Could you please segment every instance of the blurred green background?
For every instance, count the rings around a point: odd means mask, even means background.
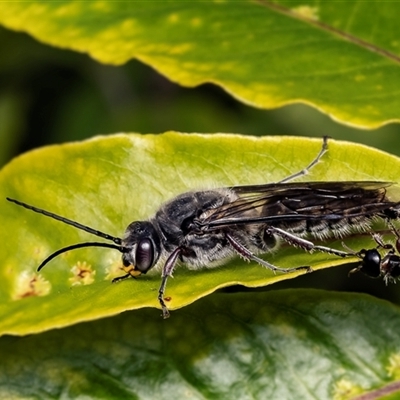
[[[391,124],[373,131],[364,131],[335,123],[327,116],[308,106],[296,104],[273,110],[262,110],[249,107],[237,101],[218,87],[208,84],[193,89],[181,87],[169,81],[152,69],[136,61],[132,61],[121,67],[101,65],[86,55],[43,45],[24,33],[16,33],[0,27],[0,54],[4,55],[0,61],[0,164],[3,165],[20,153],[43,145],[85,139],[95,135],[122,132],[161,133],[170,130],[185,132],[225,132],[255,135],[297,135],[315,137],[326,135],[339,139],[363,143],[400,156],[399,124]],[[383,280],[373,280],[358,274],[347,277],[349,265],[307,275],[275,285],[271,289],[287,287],[311,287],[365,292],[400,303],[399,288],[394,285],[385,286]]]
[[[209,84],[194,88],[183,88],[169,81],[152,69],[134,60],[123,66],[117,67],[99,64],[86,55],[43,45],[26,34],[13,32],[0,27],[0,54],[4,55],[0,62],[0,134],[2,145],[0,149],[0,161],[3,165],[18,153],[43,145],[83,139],[96,135],[120,132],[157,133],[173,130],[184,132],[225,132],[255,135],[296,135],[318,137],[328,135],[334,138],[363,143],[400,155],[399,124],[392,124],[373,131],[364,131],[335,123],[327,116],[308,106],[296,104],[273,110],[262,110],[249,107],[237,101],[218,87]]]

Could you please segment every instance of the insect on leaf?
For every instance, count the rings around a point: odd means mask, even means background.
[[[284,137],[258,138],[224,134],[210,135],[181,134],[171,132],[163,135],[119,135],[97,138],[83,142],[43,148],[17,158],[2,170],[0,180],[2,197],[16,198],[121,238],[129,222],[150,218],[162,203],[188,190],[276,182],[307,166],[320,150],[322,140]],[[115,314],[125,310],[158,306],[157,293],[160,282],[160,273],[149,274],[115,284],[109,283],[113,278],[121,275],[121,254],[116,250],[88,248],[68,252],[52,261],[38,275],[35,268],[50,254],[58,249],[76,243],[94,240],[90,234],[8,203],[4,200],[1,210],[4,223],[0,232],[4,246],[1,250],[3,259],[1,286],[0,327],[2,333],[26,334]],[[170,309],[180,308],[219,288],[235,284],[241,284],[252,287],[267,285],[305,273],[301,270],[290,274],[276,274],[254,263],[247,263],[237,257],[219,268],[190,271],[183,267],[176,268],[173,279],[169,280],[165,297]],[[298,181],[366,180],[395,181],[400,171],[400,162],[396,157],[363,146],[331,140],[329,144],[329,151],[310,173]],[[270,262],[286,269],[309,264],[314,270],[345,262],[340,257],[318,253],[310,254],[284,244],[280,250],[265,257]],[[372,240],[367,236],[345,240],[349,246],[359,248]],[[330,240],[328,244],[342,250],[341,240]]]

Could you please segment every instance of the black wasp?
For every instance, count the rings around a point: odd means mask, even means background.
[[[371,235],[378,246],[367,250],[363,249],[359,252],[355,252],[348,248],[350,250],[350,254],[359,257],[362,261],[360,265],[349,272],[349,274],[361,271],[366,275],[373,278],[383,277],[385,284],[394,283],[400,278],[400,233],[389,223],[392,231],[396,237],[395,246],[390,243],[385,243],[380,235],[375,233]],[[382,257],[378,249],[387,250],[386,254]]]
[[[325,136],[320,153],[305,169],[276,183],[258,185],[238,186],[202,191],[192,191],[182,194],[163,204],[154,216],[148,220],[132,222],[127,228],[123,238],[115,237],[44,210],[13,199],[9,201],[108,240],[114,243],[94,242],[80,243],[68,246],[53,253],[40,264],[38,271],[55,257],[69,250],[92,246],[118,249],[122,254],[122,265],[127,274],[113,281],[146,273],[152,269],[161,269],[161,282],[158,297],[165,319],[170,315],[165,303],[164,296],[167,279],[171,275],[177,263],[183,263],[190,269],[214,268],[234,256],[240,256],[248,261],[252,260],[273,271],[288,272],[308,267],[286,269],[280,268],[258,257],[259,254],[268,253],[277,246],[280,239],[307,251],[317,250],[345,257],[350,253],[316,245],[305,237],[324,239],[330,236],[339,237],[370,229],[372,221],[378,217],[387,220],[397,218],[399,203],[390,200],[386,190],[393,183],[372,181],[316,182],[294,183],[289,181],[306,174],[320,159],[327,150],[327,140]]]

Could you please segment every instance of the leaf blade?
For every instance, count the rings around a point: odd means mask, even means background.
[[[163,135],[116,135],[112,137],[100,137],[84,142],[42,148],[17,158],[2,170],[0,176],[0,196],[19,199],[120,237],[131,221],[149,218],[163,202],[185,191],[193,189],[278,181],[308,164],[320,149],[322,140],[284,137],[256,138],[225,134],[207,135],[188,135],[171,132]],[[158,307],[157,295],[160,279],[157,273],[117,284],[110,284],[111,277],[120,273],[120,254],[114,250],[96,249],[83,249],[66,254],[52,261],[42,272],[39,279],[34,273],[37,267],[44,258],[57,249],[72,243],[88,241],[92,238],[86,233],[4,201],[0,211],[3,222],[0,239],[4,245],[0,250],[3,262],[0,283],[0,332],[16,334],[31,333],[115,314],[125,310],[146,307]],[[166,296],[171,298],[168,306],[172,309],[179,308],[220,288],[236,284],[257,287],[298,276],[302,271],[284,275],[276,275],[257,265],[235,259],[222,267],[209,270],[189,271],[184,268],[177,269],[174,279],[169,279]],[[376,180],[393,181],[400,173],[400,162],[397,158],[376,150],[353,144],[331,140],[329,152],[304,180]],[[282,267],[310,265],[315,269],[341,264],[344,260],[323,254],[309,254],[286,246],[266,259]],[[91,267],[94,283],[75,286],[73,267],[79,262]],[[30,277],[44,281],[51,293],[32,293]],[[362,246],[374,246],[369,235],[345,241],[356,249]],[[341,249],[341,240],[333,240],[328,244]]]

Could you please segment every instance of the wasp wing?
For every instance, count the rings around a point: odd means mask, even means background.
[[[360,181],[333,181],[328,182],[275,183],[262,185],[236,186],[228,188],[238,196],[234,201],[216,208],[207,214],[206,218],[200,220],[201,225],[209,230],[213,230],[230,225],[265,223],[276,226],[280,223],[290,224],[290,222],[303,221],[338,221],[346,219],[370,219],[376,216],[381,216],[392,207],[398,207],[399,203],[390,200],[387,196],[387,188],[394,184],[390,182]]]

